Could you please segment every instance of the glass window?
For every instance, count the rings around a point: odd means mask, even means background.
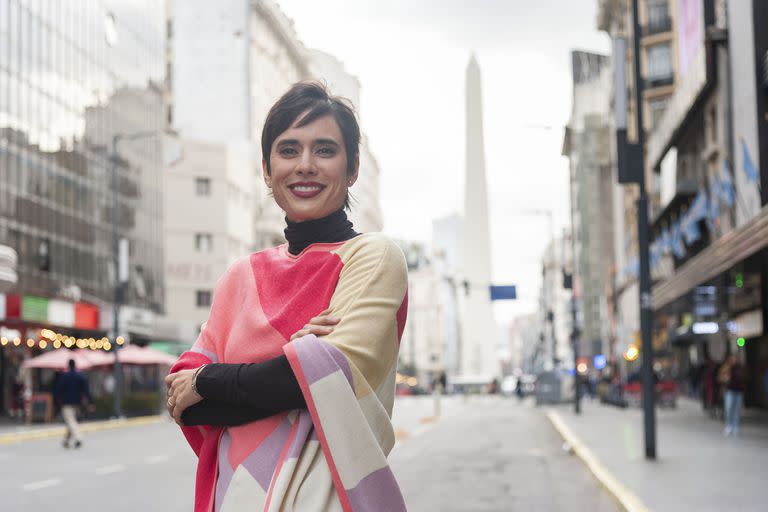
[[[669,102],[669,98],[665,96],[665,98],[649,100],[648,105],[650,116],[650,125],[651,129],[655,127],[658,122],[661,118]]]
[[[202,252],[211,252],[213,248],[212,245],[212,235],[209,233],[195,233],[195,247],[197,251]]]
[[[648,73],[647,75],[649,79],[655,79],[671,77],[673,73],[672,64],[672,58],[670,45],[667,43],[652,46],[648,48]]]
[[[211,188],[210,178],[204,177],[195,177],[195,184],[196,194],[199,196],[209,196]]]
[[[212,300],[212,292],[209,290],[196,290],[196,303],[197,307],[210,307]]]

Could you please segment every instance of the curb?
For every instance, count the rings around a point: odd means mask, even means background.
[[[650,511],[635,494],[628,489],[611,473],[607,469],[591,451],[575,436],[556,411],[547,411],[547,417],[566,443],[570,445],[573,451],[584,463],[599,482],[614,498],[626,512],[646,512]]]
[[[136,426],[156,424],[165,421],[166,417],[162,415],[154,415],[131,418],[115,419],[80,424],[80,430],[84,433],[96,432]],[[63,437],[66,431],[65,426],[25,431],[9,434],[0,434],[0,445],[5,445],[12,444],[24,441],[48,439],[52,438]]]

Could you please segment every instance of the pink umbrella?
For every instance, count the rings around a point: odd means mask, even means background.
[[[81,353],[92,363],[90,364],[94,367],[110,365],[114,363],[114,352],[105,352],[101,350],[80,349],[77,351]]]
[[[171,366],[177,361],[176,357],[148,347],[143,348],[136,345],[127,345],[119,350],[119,359],[122,364],[143,365],[162,365]],[[114,352],[100,354],[100,358],[99,362],[93,363],[98,365],[114,363]],[[101,361],[102,355],[108,358],[103,364]]]
[[[77,370],[86,370],[92,367],[94,364],[89,354],[84,351],[78,350],[71,350],[64,348],[60,348],[45,353],[25,361],[22,366],[25,368],[36,368],[58,370],[64,371],[68,369],[68,363],[70,359],[74,359]]]

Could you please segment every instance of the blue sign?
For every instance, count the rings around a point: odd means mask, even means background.
[[[516,300],[516,286],[512,285],[504,286],[495,286],[490,286],[491,301],[500,300]]]
[[[593,364],[595,369],[600,370],[606,367],[607,361],[606,356],[601,354],[599,354],[594,356]]]

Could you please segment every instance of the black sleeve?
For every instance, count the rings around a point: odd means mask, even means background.
[[[196,387],[200,395],[207,401],[239,407],[268,411],[272,414],[293,409],[306,408],[306,403],[297,380],[285,355],[261,363],[237,364],[213,363],[202,369],[197,377]]]
[[[185,426],[196,426],[200,425],[223,426],[225,427],[241,425],[274,415],[274,412],[262,409],[240,407],[207,400],[204,400],[194,405],[189,407],[182,412],[182,421]]]

